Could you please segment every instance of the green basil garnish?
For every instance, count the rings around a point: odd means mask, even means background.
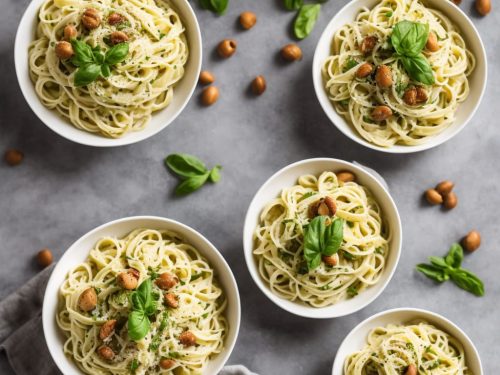
[[[131,300],[132,310],[128,317],[128,335],[132,340],[137,341],[145,337],[149,331],[151,323],[149,317],[155,313],[157,308],[156,303],[153,296],[151,279],[147,279],[141,283],[137,290],[132,293],[130,298]]]
[[[284,7],[288,10],[298,10],[303,4],[303,0],[283,0]]]
[[[80,67],[76,72],[74,78],[74,82],[75,86],[83,86],[87,85],[97,79],[101,72],[101,66],[95,63],[91,63]]]
[[[124,60],[128,54],[129,50],[129,44],[127,43],[119,43],[107,51],[104,60],[107,64],[112,65],[118,64]]]
[[[301,7],[298,13],[294,23],[294,32],[295,36],[299,39],[303,39],[309,35],[313,29],[318,17],[321,8],[321,4],[306,4]]]
[[[304,240],[304,259],[306,260],[308,270],[310,271],[316,268],[320,265],[322,255],[330,256],[338,252],[343,240],[343,234],[344,220],[339,218],[335,219],[329,226],[326,225],[327,221],[327,216],[316,216],[309,224],[309,225],[305,231]]]
[[[199,0],[199,4],[201,8],[212,11],[213,12],[219,15],[223,15],[226,11],[228,7],[229,3],[229,0]]]
[[[421,54],[414,57],[400,56],[400,60],[410,77],[416,81],[429,85],[433,84],[435,81],[432,69],[429,64],[426,58]]]

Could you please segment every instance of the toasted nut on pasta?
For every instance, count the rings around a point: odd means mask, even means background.
[[[406,89],[403,95],[403,101],[408,105],[412,106],[417,104],[417,90],[415,87],[411,87],[411,88]]]
[[[416,88],[417,98],[416,96],[417,103],[422,103],[427,101],[428,100],[428,96],[427,92],[423,87],[419,86],[417,86]]]
[[[117,277],[117,281],[118,285],[124,289],[128,290],[132,290],[136,288],[138,285],[138,279],[132,273],[128,272],[120,272]]]
[[[415,365],[414,364],[410,364],[412,365],[409,365],[405,373],[405,375],[417,375],[417,369]]]
[[[127,34],[121,31],[116,31],[112,33],[111,32],[110,39],[111,43],[114,45],[121,43],[123,43],[129,40],[129,38]]]
[[[351,182],[355,180],[355,176],[352,172],[346,171],[343,171],[336,173],[337,179],[345,183],[347,182]]]
[[[45,248],[45,249],[40,250],[37,255],[37,260],[40,266],[45,267],[49,266],[52,263],[53,259],[52,252],[48,249]]]
[[[199,80],[200,84],[205,85],[213,83],[215,81],[215,77],[214,76],[211,72],[207,71],[203,71],[200,73]]]
[[[378,40],[376,36],[368,36],[366,37],[365,37],[360,45],[360,51],[364,54],[366,55],[372,52]]]
[[[368,63],[362,63],[364,64],[360,65],[355,74],[357,78],[364,78],[368,76],[373,72],[373,68],[372,64]]]
[[[334,216],[336,212],[337,207],[334,199],[329,196],[324,197],[319,200],[311,204],[309,208],[309,217],[313,218],[319,215],[322,216]]]
[[[251,28],[256,24],[257,20],[255,13],[249,11],[245,11],[240,14],[239,20],[240,24],[243,28],[247,30]]]
[[[4,155],[4,159],[7,164],[11,166],[15,166],[20,165],[24,158],[24,153],[19,150],[14,149],[10,149],[6,151]]]
[[[281,50],[281,55],[285,60],[290,61],[294,61],[298,60],[302,58],[302,52],[300,48],[297,44],[292,43],[284,46]]]
[[[382,88],[387,88],[391,86],[393,82],[392,78],[392,74],[391,70],[388,66],[384,65],[380,65],[377,69],[375,76],[375,79],[378,85]]]
[[[192,332],[188,331],[185,331],[181,333],[179,337],[179,342],[185,347],[187,347],[192,346],[196,344],[196,338],[194,334]]]
[[[97,304],[97,296],[96,292],[94,288],[88,288],[81,293],[78,300],[78,305],[81,310],[87,312],[94,310]]]
[[[439,50],[439,48],[437,36],[433,31],[429,32],[428,39],[426,43],[426,48],[428,51],[435,52]]]
[[[100,328],[99,333],[99,337],[102,341],[106,339],[113,334],[117,321],[118,320],[113,319],[105,322]]]
[[[441,182],[436,186],[435,190],[440,194],[443,196],[445,196],[449,194],[452,190],[454,188],[454,184],[452,181],[446,180]]]
[[[56,44],[55,48],[55,52],[57,56],[61,59],[68,59],[72,57],[74,53],[72,45],[69,42],[65,41],[61,41]]]
[[[77,29],[72,25],[66,25],[64,28],[63,32],[64,40],[69,41],[72,39],[76,38],[78,34]]]
[[[443,202],[443,206],[447,209],[452,209],[456,207],[458,203],[458,199],[455,193],[453,192],[451,192],[444,196]]]
[[[160,360],[159,364],[162,369],[168,369],[172,368],[175,364],[175,361],[172,359],[164,358]]]
[[[111,348],[107,346],[102,346],[98,348],[98,354],[104,359],[108,361],[113,359],[115,354]]]
[[[382,105],[374,108],[371,113],[371,117],[374,121],[379,122],[383,121],[390,117],[392,114],[392,110],[388,106]]]
[[[235,40],[231,39],[226,39],[222,41],[218,44],[217,50],[218,52],[221,57],[228,58],[234,54],[236,50],[237,46],[237,44]]]
[[[475,230],[471,230],[462,240],[462,244],[465,250],[469,252],[472,252],[476,250],[480,247],[481,241],[481,237],[479,232]]]
[[[175,308],[176,308],[180,305],[179,304],[177,297],[174,293],[167,293],[164,295],[165,303],[166,303],[168,307]]]
[[[476,8],[476,9],[480,15],[484,16],[491,12],[491,0],[476,0],[475,4]]]
[[[261,75],[259,75],[252,81],[251,86],[252,92],[256,95],[262,95],[266,89],[266,82],[265,78]]]
[[[101,20],[101,19],[97,10],[93,8],[87,8],[83,14],[82,17],[82,25],[89,30],[95,29],[100,26]]]
[[[335,266],[337,263],[336,257],[332,255],[333,256],[322,256],[322,259],[324,263],[330,266]]]
[[[114,12],[109,15],[107,20],[110,25],[115,25],[120,23],[124,21],[124,17],[121,14]]]
[[[443,198],[439,192],[434,189],[428,189],[425,193],[425,197],[428,202],[433,205],[438,205],[442,203],[443,203]]]
[[[173,287],[177,284],[178,280],[177,276],[173,275],[169,273],[166,272],[161,274],[160,275],[156,280],[155,283],[160,289],[167,290]]]
[[[210,86],[206,88],[202,91],[201,97],[201,101],[203,105],[208,106],[213,105],[218,99],[219,95],[219,91],[217,87],[215,86]]]

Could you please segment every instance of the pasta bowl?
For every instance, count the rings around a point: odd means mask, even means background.
[[[132,144],[146,139],[155,135],[173,122],[186,106],[190,99],[197,84],[201,67],[202,55],[202,43],[199,25],[193,9],[187,0],[172,0],[171,4],[179,15],[186,29],[186,35],[189,51],[189,55],[185,68],[184,77],[175,85],[173,98],[167,107],[152,114],[151,120],[144,129],[136,131],[130,131],[119,138],[106,137],[98,133],[93,133],[78,129],[67,119],[62,117],[56,110],[52,110],[44,106],[38,97],[33,83],[30,78],[28,48],[34,39],[36,31],[38,12],[45,0],[33,0],[26,10],[19,24],[16,36],[14,50],[15,68],[19,85],[26,101],[37,117],[50,129],[68,140],[85,145],[100,147],[111,147]]]
[[[337,159],[323,158],[317,158],[299,161],[285,167],[277,172],[267,180],[257,192],[251,202],[246,215],[243,233],[243,245],[246,264],[254,281],[262,292],[274,303],[288,312],[307,318],[334,318],[350,314],[363,308],[375,300],[383,291],[391,279],[399,260],[402,241],[402,232],[401,223],[398,211],[390,194],[379,180],[366,170],[351,163]],[[257,260],[253,252],[254,248],[254,236],[262,210],[267,203],[279,196],[282,189],[296,184],[298,177],[307,174],[317,175],[325,171],[339,172],[344,171],[349,171],[355,174],[357,182],[370,190],[381,209],[384,222],[390,228],[391,236],[385,266],[377,283],[360,292],[355,298],[346,299],[325,307],[314,307],[304,303],[287,300],[275,294],[260,274]]]
[[[174,231],[182,236],[188,243],[196,248],[212,267],[221,287],[226,294],[227,302],[225,313],[229,328],[225,340],[224,347],[221,352],[210,360],[206,368],[206,374],[216,374],[221,370],[233,350],[238,335],[241,315],[240,301],[238,289],[233,273],[221,254],[205,237],[193,229],[174,220],[151,216],[139,216],[120,219],[102,225],[92,230],[83,236],[68,248],[55,267],[47,285],[44,297],[42,316],[44,334],[48,349],[54,361],[64,375],[83,374],[72,359],[64,354],[63,348],[65,337],[56,322],[56,315],[58,310],[59,290],[69,271],[75,266],[81,263],[87,258],[89,251],[99,239],[105,236],[120,237],[138,228],[148,228]]]
[[[343,25],[353,22],[356,16],[363,6],[371,10],[380,0],[353,0],[344,6],[330,21],[323,32],[317,44],[312,65],[312,75],[315,92],[320,104],[331,123],[352,140],[364,146],[378,151],[390,153],[409,153],[421,151],[435,147],[449,140],[459,133],[471,120],[479,106],[485,90],[487,79],[487,61],[485,49],[479,33],[467,15],[457,6],[450,1],[434,0],[422,0],[423,4],[429,7],[440,11],[459,27],[460,33],[469,49],[474,55],[476,59],[476,67],[468,78],[470,91],[465,102],[459,103],[454,122],[440,133],[430,137],[423,143],[416,145],[401,145],[397,144],[389,147],[383,147],[370,142],[361,136],[351,123],[338,113],[329,98],[324,83],[321,70],[324,62],[331,54],[332,41],[335,34]]]
[[[447,333],[461,343],[465,351],[466,364],[473,374],[478,375],[483,375],[483,371],[480,358],[478,352],[470,338],[456,325],[445,317],[430,311],[413,308],[398,308],[381,312],[368,318],[354,327],[341,344],[338,350],[333,364],[332,375],[344,375],[344,362],[349,355],[360,350],[365,346],[368,333],[374,328],[388,325],[389,324],[402,324],[414,321],[424,321]]]

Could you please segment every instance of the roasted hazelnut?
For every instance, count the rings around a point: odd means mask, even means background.
[[[200,84],[205,85],[213,83],[215,81],[215,77],[214,76],[211,72],[207,71],[203,71],[200,73],[199,80]]]
[[[107,346],[102,346],[98,348],[98,354],[105,360],[109,361],[113,359],[115,354],[111,348]]]
[[[345,183],[347,182],[351,182],[355,180],[355,176],[352,172],[346,171],[343,171],[336,173],[337,179]]]
[[[166,272],[159,275],[155,282],[156,284],[160,289],[167,290],[172,288],[177,284],[178,280],[177,276],[173,275],[169,273]]]
[[[164,358],[160,360],[159,364],[162,369],[168,369],[172,368],[175,364],[175,361],[172,359]]]
[[[74,54],[73,48],[71,44],[72,43],[70,43],[66,41],[60,41],[56,44],[55,48],[55,52],[57,56],[61,59],[67,59],[71,58]]]
[[[81,310],[87,312],[94,310],[97,305],[97,296],[96,292],[94,288],[88,288],[82,292],[79,297],[78,301],[78,305]]]
[[[452,190],[454,187],[454,183],[451,181],[446,180],[441,182],[436,186],[435,190],[443,196],[445,196],[449,194]]]
[[[423,87],[419,86],[416,87],[416,92],[417,94],[416,99],[417,103],[422,103],[427,101],[428,99],[428,95],[426,91]]]
[[[53,256],[50,250],[45,248],[45,249],[40,250],[37,255],[37,260],[40,266],[45,267],[49,266],[52,262],[53,260]]]
[[[140,271],[134,268],[130,268],[126,271],[138,280],[140,279]]]
[[[117,320],[114,319],[106,321],[100,328],[99,333],[99,339],[104,340],[111,336],[114,332],[117,321]]]
[[[465,250],[469,252],[472,252],[476,250],[480,247],[481,241],[481,237],[479,232],[475,230],[471,230],[462,240],[462,244]]]
[[[256,95],[262,95],[266,89],[266,82],[265,78],[261,75],[259,75],[252,81],[251,86],[252,92]]]
[[[226,39],[222,41],[218,44],[217,50],[218,52],[221,57],[228,58],[232,56],[235,52],[237,47],[237,44],[235,40],[231,39]]]
[[[374,108],[371,113],[371,117],[375,122],[379,122],[383,121],[387,119],[392,115],[392,111],[390,107],[383,105]]]
[[[426,43],[426,49],[431,52],[435,52],[439,50],[439,48],[437,36],[433,31],[429,32],[428,39]]]
[[[64,40],[69,41],[72,39],[76,38],[78,34],[77,29],[72,25],[66,25],[63,31]]]
[[[443,206],[447,209],[452,209],[456,207],[458,203],[458,200],[456,194],[453,192],[451,192],[444,196],[443,202]]]
[[[417,90],[415,87],[411,87],[411,88],[406,89],[403,95],[403,101],[408,105],[413,106],[417,104]]]
[[[112,33],[111,32],[110,39],[111,43],[114,45],[121,43],[123,43],[129,40],[128,35],[121,31],[116,31]]]
[[[196,344],[196,338],[194,334],[192,332],[188,331],[185,331],[181,333],[179,337],[179,342],[185,347],[187,347],[192,346]]]
[[[443,203],[443,198],[439,192],[434,189],[428,189],[425,193],[425,197],[429,204],[430,203],[432,205],[438,205]]]
[[[173,308],[177,308],[179,304],[178,300],[176,295],[172,293],[166,293],[164,296],[165,302],[167,306]]]
[[[387,88],[391,86],[393,82],[392,78],[392,74],[391,70],[388,66],[384,65],[379,65],[376,71],[375,78],[375,79],[379,87],[383,88]]]
[[[311,204],[309,208],[309,216],[312,218],[318,216],[334,216],[337,209],[335,201],[332,197],[328,196],[319,200]]]
[[[247,30],[251,28],[256,24],[257,20],[255,13],[248,11],[244,11],[246,12],[241,13],[239,19],[240,24],[243,28]]]
[[[14,149],[10,149],[6,151],[4,155],[4,159],[7,164],[11,166],[15,166],[20,165],[24,158],[24,153],[19,150]]]
[[[109,15],[107,20],[110,25],[116,25],[123,22],[124,21],[124,17],[121,14],[114,12]]]
[[[217,87],[215,86],[210,86],[205,88],[202,92],[201,97],[201,101],[204,106],[209,106],[214,104],[218,99],[219,95],[219,91]]]
[[[101,23],[101,19],[97,10],[93,8],[87,8],[83,14],[81,19],[84,26],[86,29],[91,30],[96,29],[100,24]]]
[[[120,272],[117,277],[117,281],[118,285],[124,289],[128,290],[132,290],[136,288],[138,285],[138,280],[132,273],[128,272]]]
[[[417,375],[417,368],[414,364],[410,364],[407,369],[405,373],[405,375]]]
[[[330,266],[335,266],[337,263],[336,257],[332,255],[333,256],[322,256],[322,259],[324,263]]]
[[[281,50],[281,55],[285,60],[290,61],[294,61],[298,60],[302,58],[302,53],[301,48],[296,44],[292,43],[284,46]]]
[[[492,7],[491,4],[491,0],[476,0],[475,4],[477,12],[481,15],[484,16],[490,13]]]
[[[373,68],[372,64],[368,63],[364,63],[360,65],[355,74],[357,78],[364,78],[368,76],[373,72]]]
[[[378,40],[379,39],[375,36],[368,36],[364,38],[360,46],[360,51],[364,54],[366,55],[372,52]]]

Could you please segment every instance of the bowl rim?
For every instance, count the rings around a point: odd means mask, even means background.
[[[248,207],[244,222],[243,233],[243,248],[246,265],[254,282],[269,300],[279,307],[288,312],[301,317],[315,319],[328,319],[335,318],[352,314],[364,308],[376,300],[389,284],[398,266],[402,250],[403,236],[402,224],[399,212],[392,196],[379,179],[366,169],[362,167],[341,159],[319,157],[300,160],[285,166],[274,173],[262,184],[253,197]],[[320,308],[315,308],[298,303],[292,304],[293,308],[289,307],[290,301],[282,298],[274,294],[261,278],[256,266],[253,253],[253,236],[255,228],[255,220],[259,218],[251,215],[252,208],[258,204],[257,199],[280,175],[292,169],[309,164],[313,165],[317,163],[332,163],[343,169],[349,170],[367,177],[374,184],[380,188],[394,214],[396,225],[393,236],[395,241],[392,245],[396,253],[393,267],[384,271],[387,272],[387,279],[379,284],[381,288],[370,298],[366,298],[366,301],[359,306],[344,313],[332,312],[327,312],[326,309],[332,309],[332,305]],[[262,205],[257,212],[260,213],[262,209]],[[251,225],[252,231],[246,229]]]
[[[230,280],[230,285],[221,284],[228,295],[234,293],[234,312],[235,316],[233,321],[227,316],[228,321],[231,325],[231,329],[234,333],[226,337],[223,349],[217,356],[222,358],[216,372],[220,371],[228,360],[238,339],[241,322],[241,304],[238,285],[231,269],[225,258],[215,246],[202,234],[193,228],[176,220],[158,216],[145,215],[137,216],[124,217],[107,222],[92,229],[80,237],[67,248],[58,262],[52,271],[44,292],[42,307],[42,324],[45,342],[52,359],[60,371],[65,374],[62,364],[56,360],[62,352],[62,346],[53,345],[49,344],[49,341],[55,342],[59,340],[54,334],[58,329],[55,318],[52,314],[54,299],[54,290],[56,290],[58,295],[60,286],[56,280],[58,275],[62,274],[66,275],[68,270],[63,268],[63,260],[66,258],[71,258],[71,252],[78,248],[82,242],[93,236],[104,229],[108,229],[123,223],[128,223],[144,221],[148,221],[157,222],[157,227],[168,226],[175,228],[170,230],[176,231],[180,229],[190,234],[182,236],[190,243],[190,238],[197,237],[204,245],[204,249],[200,253],[206,257],[205,252],[212,253],[217,260],[217,266],[219,273],[225,272]],[[73,360],[64,356],[69,362]],[[80,370],[77,374],[84,374]],[[141,227],[138,224],[136,228]],[[233,337],[231,341],[228,340]]]
[[[176,3],[182,3],[187,13],[182,18],[186,26],[187,22],[186,18],[190,18],[189,25],[189,32],[195,42],[194,45],[190,45],[190,54],[188,58],[188,63],[194,66],[193,82],[187,84],[189,88],[183,101],[173,113],[171,117],[167,119],[153,131],[149,133],[143,129],[137,132],[130,132],[119,138],[113,138],[104,136],[99,133],[91,133],[81,129],[74,128],[79,131],[84,132],[91,136],[87,139],[80,136],[80,132],[73,134],[61,131],[58,124],[52,124],[55,118],[65,122],[67,126],[74,127],[69,120],[59,115],[55,110],[46,108],[41,102],[29,77],[29,67],[27,59],[22,58],[26,46],[21,46],[21,40],[26,33],[30,33],[32,41],[35,28],[32,24],[38,18],[38,10],[45,0],[31,0],[23,14],[17,28],[14,44],[14,63],[17,82],[19,87],[26,102],[39,121],[55,133],[70,141],[87,146],[98,147],[115,147],[129,145],[143,141],[156,135],[176,120],[190,101],[197,86],[199,74],[201,70],[203,54],[202,37],[199,23],[193,8],[188,0],[173,0],[173,6],[177,9]],[[35,100],[39,101],[42,106],[50,112],[45,113],[35,105]],[[168,107],[152,114],[151,122],[155,116]],[[195,60],[192,51],[196,51],[199,59]],[[29,82],[20,78],[28,75]],[[25,74],[23,70],[28,70]],[[136,135],[130,137],[126,135]]]
[[[335,14],[326,26],[320,36],[316,45],[312,65],[312,77],[314,89],[318,102],[331,123],[343,134],[353,141],[368,148],[382,152],[394,154],[404,154],[424,151],[438,146],[452,139],[466,127],[474,116],[478,109],[484,96],[488,79],[488,61],[485,47],[481,37],[477,29],[469,17],[456,5],[452,2],[443,2],[443,8],[448,7],[448,12],[455,12],[456,18],[460,18],[460,22],[466,23],[473,31],[471,35],[479,41],[477,47],[480,54],[475,57],[484,64],[484,80],[480,89],[480,94],[474,107],[466,117],[462,124],[456,128],[445,137],[437,141],[432,142],[439,134],[434,137],[430,138],[428,142],[415,146],[396,145],[389,147],[384,147],[371,143],[360,136],[355,129],[350,132],[347,130],[353,127],[343,117],[338,114],[328,98],[324,88],[321,72],[322,61],[320,61],[320,46],[332,40],[333,34],[343,25],[335,26],[339,17],[348,9],[353,6],[358,2],[365,1],[377,1],[375,0],[351,0]],[[337,125],[337,122],[342,123],[346,127]],[[425,0],[425,2],[433,2],[437,0]],[[460,26],[460,31],[463,32],[463,26]]]
[[[422,315],[423,319],[430,316],[437,324],[429,322],[438,326],[446,325],[450,326],[462,335],[476,358],[479,365],[480,373],[474,375],[483,375],[483,371],[481,359],[478,351],[470,337],[457,325],[447,318],[442,315],[429,310],[411,307],[400,307],[398,308],[394,308],[382,311],[368,317],[359,323],[353,328],[349,332],[342,341],[337,350],[332,367],[332,375],[341,375],[344,373],[339,374],[335,374],[335,366],[337,362],[341,360],[343,361],[346,358],[340,358],[339,354],[342,348],[348,341],[352,337],[365,325],[383,316],[401,313],[413,313],[417,315]],[[465,346],[462,340],[459,341]],[[441,326],[441,329],[445,330],[445,328]],[[365,335],[368,333],[368,330]]]

